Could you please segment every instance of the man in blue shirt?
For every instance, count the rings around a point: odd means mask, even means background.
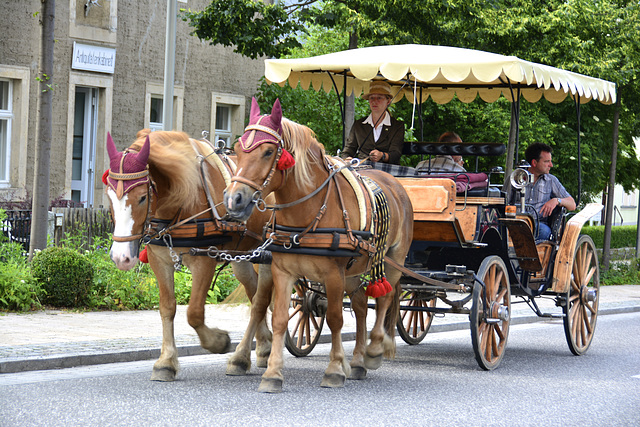
[[[528,170],[534,177],[534,185],[526,187],[525,198],[525,203],[532,206],[538,214],[539,228],[536,241],[549,240],[551,233],[551,229],[547,223],[549,216],[557,206],[561,206],[570,211],[575,210],[576,204],[573,198],[555,176],[549,173],[553,166],[552,159],[552,150],[550,146],[546,144],[537,142],[530,145],[525,152],[525,158],[530,165]]]

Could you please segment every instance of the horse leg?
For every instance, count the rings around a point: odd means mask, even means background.
[[[205,309],[206,299],[215,273],[216,261],[208,257],[184,257],[184,261],[192,274],[192,286],[187,313],[187,319],[190,326],[194,328],[200,339],[201,347],[213,353],[225,353],[230,351],[231,343],[228,332],[215,328],[210,328],[205,325]]]
[[[365,366],[369,369],[377,369],[381,366],[383,356],[388,359],[394,358],[396,346],[395,344],[394,335],[399,309],[399,296],[401,289],[399,282],[401,273],[386,264],[387,279],[392,286],[393,291],[382,297],[377,298],[376,305],[376,320],[370,334],[370,342],[366,349],[365,358]]]
[[[282,392],[282,387],[284,378],[282,373],[283,365],[283,352],[285,336],[288,324],[289,316],[289,307],[293,285],[297,279],[282,271],[274,264],[272,264],[273,283],[275,291],[273,307],[272,322],[273,336],[271,352],[268,361],[267,369],[263,375],[258,390],[260,392],[275,393]]]
[[[237,346],[233,355],[228,359],[226,373],[228,375],[245,375],[249,372],[251,365],[250,352],[254,334],[257,342],[256,347],[257,365],[265,368],[271,349],[271,333],[266,324],[266,311],[271,300],[272,284],[270,265],[260,265],[257,277],[253,277],[254,282],[253,294],[249,296],[249,289],[245,284],[245,289],[252,302],[250,320],[242,340]],[[246,271],[247,265],[255,276],[255,272],[251,264],[243,263],[234,268],[234,273],[243,284],[249,283],[250,272]]]
[[[331,331],[332,341],[329,364],[325,371],[321,384],[322,387],[328,387],[332,388],[343,387],[346,378],[350,373],[350,367],[346,362],[342,341],[341,331],[343,324],[343,306],[342,301],[344,296],[345,282],[344,272],[336,267],[330,273],[326,275],[324,280],[328,304],[326,316],[327,323]]]
[[[159,308],[162,324],[162,333],[163,337],[162,342],[161,355],[154,365],[151,377],[151,381],[174,381],[179,370],[178,353],[174,338],[174,321],[176,310],[176,303],[174,289],[174,268],[166,248],[155,247],[148,245],[149,263],[157,279],[158,283],[160,301],[159,302]]]
[[[368,299],[360,285],[360,277],[347,278],[347,293],[349,293],[351,302],[351,307],[355,314],[356,320],[356,337],[354,350],[352,359],[350,363],[351,369],[350,379],[358,380],[365,379],[367,372],[364,361],[365,348],[367,337],[367,329],[366,320],[368,309]]]

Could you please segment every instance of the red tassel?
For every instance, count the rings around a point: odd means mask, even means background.
[[[365,295],[369,297],[377,298],[385,295],[392,291],[392,287],[385,277],[374,282],[370,282],[365,291]]]
[[[278,162],[277,167],[278,170],[285,170],[294,166],[295,164],[295,160],[293,157],[287,150],[283,149],[282,152],[281,156]]]
[[[381,280],[381,282],[383,286],[385,291],[385,295],[392,291],[393,289],[392,287],[386,278],[387,277],[383,277]]]
[[[106,185],[108,185],[108,183],[107,179],[109,174],[109,170],[107,170],[103,173],[102,178],[102,182]]]
[[[143,263],[147,263],[149,262],[148,257],[147,249],[146,247],[140,252],[139,256],[139,260]]]

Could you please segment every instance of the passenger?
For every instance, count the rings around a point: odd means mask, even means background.
[[[542,143],[533,143],[525,150],[525,158],[530,165],[528,170],[534,177],[534,184],[526,187],[525,194],[525,203],[532,206],[538,214],[539,225],[537,241],[549,240],[551,233],[551,229],[548,223],[549,217],[557,206],[561,206],[570,211],[575,210],[576,205],[575,201],[565,188],[555,176],[549,173],[552,166],[552,149],[549,145]],[[509,200],[513,203],[518,202],[517,196],[514,191],[510,191],[510,182],[507,182],[507,194],[511,193]]]
[[[369,160],[373,162],[380,162],[394,164],[399,164],[404,142],[404,123],[392,117],[387,109],[392,100],[391,88],[388,83],[381,81],[371,81],[369,92],[362,97],[368,100],[371,113],[368,117],[355,121],[347,138],[344,149],[341,153],[341,157],[348,160],[355,157],[361,160]]]
[[[416,168],[419,173],[430,172],[466,172],[462,158],[460,155],[436,155],[434,158],[421,161],[416,167]],[[453,132],[445,132],[438,138],[438,142],[453,143],[463,143],[459,135]]]

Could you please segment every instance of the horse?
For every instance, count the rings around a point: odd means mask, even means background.
[[[276,99],[270,115],[261,115],[255,97],[252,102],[249,125],[235,146],[237,171],[224,193],[224,205],[230,217],[239,221],[248,219],[257,205],[272,209],[267,235],[271,240],[274,298],[272,312],[272,348],[267,367],[257,391],[281,393],[283,384],[283,349],[292,286],[300,276],[324,284],[328,303],[326,319],[331,331],[331,346],[330,361],[320,385],[331,388],[344,386],[346,377],[360,379],[365,377],[368,369],[376,369],[381,366],[383,356],[391,359],[395,354],[394,328],[398,316],[401,272],[386,261],[390,258],[398,265],[403,265],[412,240],[413,230],[413,212],[411,202],[403,187],[393,176],[379,170],[369,170],[359,173],[344,173],[348,165],[326,155],[323,147],[308,127],[282,117],[280,102]],[[353,357],[350,364],[346,363],[341,338],[343,299],[345,291],[349,295],[356,318],[357,331]],[[367,295],[376,297],[376,321],[370,333],[370,343],[366,346]],[[275,196],[275,205],[266,207],[263,198],[269,193]],[[363,274],[369,274],[370,279],[366,295],[363,286]]]
[[[208,248],[212,245],[222,250],[229,249],[244,251],[258,247],[262,240],[255,230],[261,231],[266,220],[259,211],[247,221],[246,226],[222,220],[222,213],[218,212],[223,191],[235,165],[229,158],[216,152],[209,142],[194,140],[184,133],[143,129],[137,133],[136,140],[123,153],[117,150],[109,133],[107,139],[107,149],[110,160],[110,168],[103,176],[114,222],[113,242],[110,251],[110,258],[120,270],[132,269],[142,257],[147,259],[158,281],[163,338],[160,358],[154,363],[151,381],[174,381],[179,370],[178,353],[174,339],[173,323],[176,310],[174,287],[174,270],[184,264],[192,274],[192,287],[187,314],[188,322],[197,332],[202,347],[213,353],[226,353],[231,349],[228,332],[205,326],[204,311],[206,299],[218,262],[214,257],[191,255],[191,248]],[[252,317],[242,342],[228,362],[227,373],[231,375],[243,375],[251,368],[250,352],[254,334],[256,338],[257,365],[265,367],[271,346],[271,334],[263,317],[259,318]],[[258,274],[249,261],[231,262],[235,276],[243,285],[250,300],[254,300],[259,287],[265,287],[264,299],[270,299],[271,277],[269,266],[260,265]],[[149,243],[143,252],[139,252],[142,238]]]

